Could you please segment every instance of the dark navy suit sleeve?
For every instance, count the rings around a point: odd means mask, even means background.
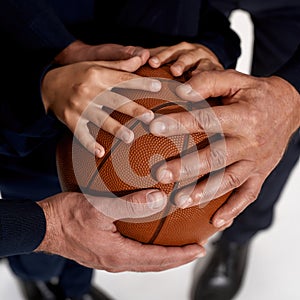
[[[220,12],[213,7],[209,5],[206,1],[203,1],[203,5],[200,14],[200,22],[199,27],[198,42],[206,46],[216,54],[222,64],[226,68],[235,68],[237,60],[241,53],[240,46],[240,40],[238,36],[230,27],[230,23],[228,19]]]
[[[289,82],[300,92],[300,46],[299,44],[298,48],[295,53],[289,61],[274,74],[283,78]]]
[[[1,2],[0,19],[0,23],[1,29],[6,33],[8,33],[11,39],[22,48],[29,49],[37,49],[39,50],[45,48],[52,50],[53,54],[57,54],[75,39],[65,27],[48,1],[42,0],[37,1],[33,0],[7,0]]]
[[[29,200],[2,200],[0,202],[0,257],[18,254],[29,253],[36,249],[44,237],[46,225],[45,217],[42,209],[36,202]]]
[[[45,69],[53,60],[55,56],[76,39],[67,29],[54,10],[51,5],[51,1],[41,0],[37,1],[33,0],[9,0],[1,2],[0,11],[0,31],[2,42],[0,50],[2,58],[6,58],[1,61],[1,69],[5,76],[1,86],[2,97],[0,101],[0,111],[1,115],[0,122],[0,153],[9,153],[11,155],[25,155],[32,149],[31,144],[37,144],[37,140],[42,136],[46,138],[53,133],[53,118],[46,115],[40,94],[40,81]]]
[[[45,68],[59,52],[76,39],[67,30],[47,1],[43,0],[6,0],[1,2],[0,9],[0,31],[2,43],[0,48],[1,58],[1,70],[4,77],[1,83],[0,117],[0,155],[21,157],[26,155],[46,139],[53,134],[53,120],[46,115],[40,96],[40,80]],[[1,200],[0,201],[0,257],[32,252],[41,242],[45,233],[46,221],[42,209],[33,200]]]

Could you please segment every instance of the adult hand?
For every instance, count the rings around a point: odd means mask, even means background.
[[[114,222],[118,219],[148,216],[157,213],[163,209],[167,202],[166,195],[156,190],[145,190],[120,198],[91,197],[87,198],[81,193],[63,193],[46,199],[37,203],[43,208],[46,217],[47,227],[44,239],[36,250],[60,255],[76,261],[81,264],[91,268],[100,269],[112,272],[131,271],[159,271],[179,266],[187,263],[204,254],[204,249],[199,245],[195,244],[182,247],[168,247],[142,244],[138,242],[124,237],[118,232]]]
[[[216,192],[215,197],[222,195],[229,191],[234,190],[227,202],[220,208],[214,216],[212,222],[217,228],[232,220],[257,198],[264,181],[280,160],[289,142],[290,136],[300,127],[300,95],[287,81],[275,76],[267,78],[258,78],[243,74],[233,70],[221,71],[203,72],[192,78],[185,84],[177,87],[177,94],[188,101],[199,101],[199,94],[201,99],[208,99],[212,97],[222,97],[223,105],[189,112],[159,117],[153,121],[150,126],[151,132],[156,135],[163,136],[175,135],[184,132],[201,132],[205,131],[209,134],[219,133],[220,124],[226,141],[218,140],[200,151],[184,156],[181,161],[177,159],[166,163],[157,172],[157,178],[164,183],[180,180],[215,171],[215,175],[211,175],[212,183],[217,173],[224,172],[218,186],[205,187],[206,181],[199,183],[192,192],[183,190],[176,195],[175,200],[176,204],[181,207],[196,205],[211,200],[211,195]],[[179,122],[184,126],[178,126]]]
[[[159,91],[161,87],[160,81],[149,78],[142,78],[134,74],[125,72],[120,70],[126,69],[128,61],[135,60],[135,57],[125,61],[103,61],[83,62],[60,67],[52,70],[47,73],[43,79],[42,84],[42,98],[46,111],[52,111],[60,121],[64,123],[71,130],[81,143],[84,146],[92,153],[99,157],[103,156],[105,152],[104,148],[98,143],[95,140],[90,133],[87,125],[90,120],[94,124],[119,138],[128,144],[133,140],[134,136],[133,132],[111,117],[105,110],[109,108],[139,119],[148,124],[154,117],[153,112],[121,95],[116,93],[111,90],[112,87],[117,86],[121,88],[134,89],[140,89],[155,92]],[[136,61],[135,70],[140,66],[140,62]],[[99,93],[103,93],[101,97]]]
[[[55,57],[55,62],[59,64],[64,65],[85,61],[108,60],[108,61],[117,60],[126,60],[135,57],[139,61],[141,65],[144,65],[147,61],[150,55],[150,51],[141,47],[129,46],[125,46],[116,44],[112,44],[90,45],[83,43],[82,41],[76,40],[67,47],[62,51]]]
[[[192,68],[194,68],[192,75],[194,75],[202,71],[213,70],[222,70],[223,68],[218,59],[216,55],[209,49],[203,45],[194,43],[182,42],[176,45],[168,47],[161,47],[150,49],[151,58],[149,59],[149,63],[153,68],[157,68],[166,63],[173,62],[170,69],[173,76],[180,76],[186,71]]]

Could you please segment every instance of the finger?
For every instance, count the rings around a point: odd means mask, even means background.
[[[160,81],[156,79],[143,77],[140,77],[136,75],[132,74],[129,75],[133,75],[130,77],[125,81],[117,85],[118,88],[132,89],[136,89],[148,91],[153,92],[157,92],[161,90],[162,85]]]
[[[150,63],[150,59],[154,56],[167,48],[166,46],[159,46],[161,47],[152,48],[148,49],[150,53],[150,58],[148,62]]]
[[[126,270],[147,272],[152,271],[160,271],[169,269],[177,267],[188,263],[196,259],[205,255],[205,250],[202,246],[195,244],[179,247],[168,247],[153,245],[147,245],[136,242],[128,239],[122,238],[122,244],[126,246],[126,250],[121,252],[119,258],[123,265],[121,270],[116,263],[116,271],[122,271]],[[123,263],[127,261],[127,265]],[[130,260],[127,258],[130,257]]]
[[[141,77],[135,74],[118,70],[114,70],[110,68],[106,68],[105,66],[109,66],[111,64],[117,64],[118,62],[109,61],[105,62],[97,61],[92,61],[90,67],[88,70],[90,76],[94,84],[99,87],[99,91],[106,89],[119,88],[138,89],[153,92],[159,92],[162,86],[161,82],[157,79],[144,77]],[[85,89],[89,91],[90,89]]]
[[[89,202],[101,213],[113,220],[118,220],[127,218],[134,219],[150,216],[159,212],[164,209],[167,203],[167,197],[165,193],[155,189],[150,189],[144,190],[138,192],[132,193],[121,198],[117,197],[112,193],[107,197],[97,197],[89,195],[85,195]],[[135,220],[131,220],[132,222]]]
[[[142,57],[138,56],[134,56],[125,60],[109,61],[108,60],[102,61],[97,61],[93,62],[100,66],[113,69],[116,70],[120,70],[128,72],[134,72],[140,67],[143,65],[142,61]]]
[[[146,63],[150,56],[150,51],[147,49],[140,47],[133,47],[134,48],[130,50],[130,51],[133,57],[134,56],[139,56],[141,59],[141,64],[144,65]],[[130,46],[128,47],[132,47],[133,46]]]
[[[187,112],[174,113],[157,117],[150,124],[150,131],[153,135],[160,136],[171,136],[180,134],[195,133],[202,132],[208,134],[212,133],[237,134],[240,127],[237,126],[238,118],[241,114],[241,110],[239,106],[234,103],[230,105],[217,106],[211,107],[209,105],[209,101],[205,102],[203,100],[203,105],[207,108],[197,109]]]
[[[161,271],[173,268],[184,265],[193,261],[198,258],[205,256],[205,250],[202,246],[194,244],[195,245],[189,245],[181,247],[167,247],[167,253],[162,256],[162,248],[156,250],[160,252],[155,252],[154,255],[150,253],[154,250],[146,245],[144,245],[148,248],[141,252],[141,256],[138,258],[144,257],[144,264],[142,261],[144,267],[144,271],[149,271],[155,267],[156,271]]]
[[[231,220],[227,222],[221,227],[219,227],[218,231],[223,231],[228,228],[233,224],[233,220]]]
[[[177,59],[175,63],[171,66],[170,70],[174,76],[180,76],[186,71],[190,69],[196,65],[201,57],[206,55],[206,53],[200,49],[196,49],[189,51],[186,53],[181,54]]]
[[[159,182],[166,184],[173,182],[197,178],[201,175],[205,175],[223,168],[241,160],[244,159],[243,154],[241,154],[239,142],[236,138],[227,138],[226,141],[222,140],[215,141],[208,146],[196,152],[182,156],[181,158],[174,159],[167,162],[160,166],[156,171],[156,177]],[[241,169],[237,165],[238,170]]]
[[[224,97],[233,95],[242,88],[249,82],[250,76],[241,73],[234,70],[227,70],[223,71],[216,71],[202,72],[193,77],[184,84],[177,87],[175,92],[183,99],[191,101],[199,101],[199,95],[204,99],[212,97]]]
[[[108,91],[100,94],[93,100],[93,103],[101,106],[105,106],[111,109],[116,110],[120,112],[138,119],[148,124],[148,123],[154,119],[154,113],[143,106],[135,102],[120,94]]]
[[[92,122],[98,127],[122,140],[122,141],[126,143],[130,143],[133,141],[134,137],[134,133],[129,129],[125,126],[124,126],[119,122],[111,117],[108,113],[102,110],[102,109],[95,105],[89,105],[89,106],[85,111],[83,115],[84,119]]]
[[[183,42],[181,43],[173,46],[167,47],[157,54],[149,59],[149,63],[152,67],[156,68],[162,65],[163,64],[170,62],[178,58],[179,55],[189,50],[194,49],[194,45],[189,43]]]
[[[249,163],[245,161],[241,161],[228,167],[224,170],[211,174],[207,179],[200,181],[197,185],[180,190],[175,196],[174,201],[177,206],[181,208],[185,208],[189,206],[200,205],[203,207],[209,202],[226,194],[238,188],[247,181],[252,171],[251,166],[249,169]]]
[[[263,182],[260,178],[251,178],[245,182],[240,188],[236,189],[223,206],[221,206],[215,214],[212,219],[212,224],[216,227],[221,227],[228,222],[236,217],[253,202],[257,199]]]
[[[97,142],[96,141],[92,135],[90,134],[88,126],[87,127],[88,120],[82,118],[81,117],[77,124],[75,131],[73,131],[75,136],[82,145],[90,152],[100,158],[104,156],[105,152],[105,151],[104,147]]]

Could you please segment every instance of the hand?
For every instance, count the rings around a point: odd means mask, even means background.
[[[128,46],[124,46],[116,44],[89,45],[82,42],[83,41],[76,40],[67,47],[60,53],[55,57],[55,62],[59,64],[64,65],[75,63],[83,61],[90,61],[103,60],[107,61],[118,60],[126,60],[134,57],[139,61],[141,65],[144,65],[147,61],[150,55],[150,51],[140,47]]]
[[[114,221],[118,219],[148,216],[157,213],[163,209],[167,202],[166,195],[156,190],[146,190],[126,196],[122,199],[101,197],[97,198],[90,196],[88,201],[82,193],[62,193],[39,202],[45,213],[47,225],[45,238],[36,250],[60,255],[76,261],[81,264],[91,268],[100,269],[112,272],[131,271],[159,271],[175,267],[187,263],[204,254],[204,249],[199,245],[190,245],[182,247],[168,247],[142,244],[136,241],[124,237],[117,231]]]
[[[222,70],[223,68],[215,54],[205,46],[198,44],[192,44],[187,42],[183,42],[176,45],[168,47],[161,47],[150,49],[151,58],[149,59],[149,63],[153,68],[157,68],[166,63],[170,62],[175,61],[170,68],[171,72],[175,77],[180,76],[186,71],[192,68],[196,69],[191,73],[194,75],[202,71],[209,70]]]
[[[153,112],[121,95],[109,90],[116,85],[121,88],[136,89],[140,89],[155,92],[159,91],[161,87],[160,81],[149,78],[142,78],[134,74],[128,73],[120,70],[126,69],[129,61],[131,66],[135,66],[133,61],[137,58],[132,58],[126,61],[105,61],[83,62],[57,68],[50,71],[46,74],[42,82],[42,98],[46,111],[52,111],[60,121],[66,125],[74,134],[83,146],[98,157],[102,157],[105,152],[104,148],[98,143],[95,140],[90,133],[87,125],[90,120],[94,124],[119,138],[128,144],[133,140],[134,136],[133,132],[111,117],[105,110],[105,108],[113,109],[133,117],[137,118],[148,124],[154,117]],[[136,61],[135,69],[140,66],[140,62]],[[101,97],[99,93],[103,93]]]
[[[206,181],[199,183],[193,191],[184,190],[177,194],[175,198],[176,204],[181,207],[196,205],[211,200],[212,191],[216,192],[215,197],[222,195],[229,191],[234,190],[227,202],[220,208],[213,218],[213,223],[217,228],[232,220],[257,198],[264,181],[280,160],[289,142],[290,136],[300,127],[300,95],[287,81],[275,76],[267,78],[258,78],[242,74],[233,70],[227,71],[215,71],[201,73],[190,79],[188,83],[177,87],[177,94],[186,100],[195,101],[212,97],[222,97],[223,106],[216,106],[211,109],[201,109],[185,113],[162,116],[151,122],[150,129],[154,135],[165,136],[180,134],[184,130],[190,132],[203,132],[204,130],[210,134],[219,132],[219,123],[223,131],[226,148],[221,140],[215,141],[211,145],[197,152],[187,155],[180,160],[175,160],[168,162],[157,171],[157,178],[164,183],[175,181],[215,171],[214,175],[210,176],[213,181],[218,174],[222,175],[218,186],[205,187]],[[178,126],[179,122],[184,126]]]

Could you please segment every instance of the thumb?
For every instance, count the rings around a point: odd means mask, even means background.
[[[224,71],[205,71],[194,75],[192,78],[182,85],[181,85],[176,88],[176,92],[178,96],[185,100],[192,101],[198,101],[212,97],[225,97],[230,96],[236,93],[244,84],[244,82],[249,76],[234,70],[228,70]]]
[[[133,219],[147,217],[152,215],[158,213],[163,210],[167,203],[167,197],[165,193],[158,190],[152,189],[148,189],[129,194],[121,198],[115,197],[98,197],[87,195],[86,196],[89,202],[101,213],[114,220],[118,220],[126,218],[131,218]]]

